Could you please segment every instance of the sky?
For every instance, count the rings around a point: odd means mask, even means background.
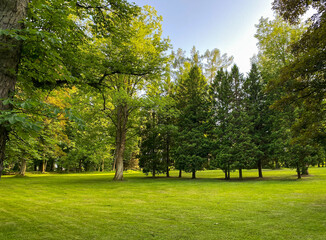
[[[255,24],[258,24],[260,17],[266,17],[273,18],[273,12],[271,9],[272,0],[176,0],[128,0],[139,6],[148,5],[153,6],[163,18],[163,36],[170,38],[174,50],[180,48],[187,51],[188,55],[193,45],[203,54],[207,49],[211,50],[217,48],[223,53],[234,56],[234,63],[236,63],[242,73],[247,73],[250,69],[250,58],[258,51],[256,46],[257,40],[253,37],[256,31]]]

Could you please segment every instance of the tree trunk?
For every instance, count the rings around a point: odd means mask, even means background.
[[[229,179],[228,178],[228,173],[227,169],[224,171],[225,175],[225,180]]]
[[[48,169],[50,172],[54,172],[55,168],[55,159],[53,158],[52,157],[49,161],[48,165]]]
[[[169,166],[170,162],[169,153],[169,136],[167,136],[166,147],[166,177],[170,177],[169,172]]]
[[[258,167],[257,165],[258,168],[259,178],[263,178],[262,167],[262,160],[258,160]]]
[[[79,164],[78,171],[79,173],[82,172],[82,159],[79,160]],[[68,170],[68,172],[69,172],[69,171]]]
[[[169,167],[167,167],[166,172],[166,177],[169,178],[170,177],[169,172]]]
[[[101,172],[104,172],[105,162],[103,157],[101,167]]]
[[[230,178],[230,166],[228,162],[227,167],[227,180],[231,179]]]
[[[304,164],[302,168],[302,175],[309,175],[309,174],[308,170],[309,166]]]
[[[18,67],[20,60],[21,51],[21,47],[22,43],[14,38],[4,35],[0,35],[0,99],[6,99],[13,96],[14,91],[17,77]],[[28,0],[0,0],[0,29],[5,30],[18,29],[22,29],[24,25],[20,22],[26,17],[26,13],[28,2]],[[9,131],[4,124],[0,124],[0,180],[2,174],[3,168],[3,164],[5,156],[5,150],[6,142],[8,138]],[[8,105],[3,105],[2,101],[0,100],[0,112],[3,110],[10,110],[11,107]]]
[[[84,171],[87,172],[89,171],[89,162],[88,161],[84,161]],[[85,158],[85,160],[86,160],[86,159]]]
[[[115,164],[116,170],[114,180],[120,181],[123,180],[123,169],[124,171],[123,164],[123,158],[125,149],[126,139],[127,128],[128,114],[128,109],[127,105],[119,105],[117,108],[117,116],[116,141],[115,160],[116,166]]]
[[[0,126],[0,180],[1,178],[1,177],[3,169],[3,165],[5,154],[5,148],[6,142],[8,135],[8,133],[5,127]]]
[[[42,162],[42,166],[41,173],[45,173],[46,171],[47,164],[47,160],[43,160]]]
[[[155,146],[154,148],[155,144],[155,139],[154,137],[153,142],[152,155],[153,161],[152,176],[154,179],[156,175],[156,163],[155,150]],[[153,119],[153,128],[155,123],[154,122],[155,115],[156,114],[152,113]]]
[[[181,178],[182,176],[182,170],[180,168],[179,172],[179,176],[177,177]]]
[[[239,172],[239,179],[240,179],[244,178],[242,176],[242,169],[240,167]]]
[[[22,159],[21,162],[20,170],[19,175],[24,176],[25,176],[26,172],[26,167],[27,163],[26,165],[26,159]]]
[[[114,158],[112,170],[115,171],[116,171],[116,158]],[[115,154],[114,153],[114,155],[115,155]]]
[[[192,172],[192,179],[195,179],[196,177],[196,171],[194,169]]]
[[[276,160],[275,163],[275,169],[280,169],[281,168],[280,164],[278,160]]]
[[[298,179],[301,179],[301,171],[298,163],[297,166],[297,175]]]

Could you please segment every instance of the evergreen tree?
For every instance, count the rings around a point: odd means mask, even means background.
[[[228,72],[221,69],[217,73],[213,82],[211,86],[212,108],[213,115],[212,116],[215,127],[213,130],[212,150],[211,151],[213,157],[212,160],[212,166],[220,168],[224,171],[225,175],[225,179],[230,179],[231,159],[231,153],[229,152],[229,148],[231,144],[230,139],[228,135],[228,129],[230,121],[231,103],[232,92],[231,85],[231,79]]]
[[[165,172],[166,168],[163,159],[162,151],[161,146],[162,140],[161,142],[162,137],[160,134],[158,126],[158,121],[157,117],[156,112],[150,111],[147,121],[145,124],[144,128],[141,133],[142,139],[141,139],[139,159],[139,166],[142,168],[143,172],[147,174],[151,171],[152,176],[155,177],[157,173]]]
[[[172,147],[176,130],[175,121],[177,114],[173,97],[172,99],[173,84],[170,80],[170,76],[169,74],[161,79],[160,85],[153,84],[147,86],[147,97],[146,102],[147,108],[143,108],[144,122],[140,135],[141,139],[139,159],[139,165],[145,173],[152,172],[153,176],[157,173],[166,173],[166,176],[169,177],[170,168],[173,164],[173,160],[171,152]]]
[[[249,131],[253,142],[255,145],[255,151],[253,152],[253,156],[255,160],[255,164],[252,164],[251,167],[258,167],[259,178],[263,177],[262,169],[264,160],[268,159],[268,144],[271,139],[269,135],[271,131],[270,132],[269,124],[270,120],[269,118],[271,111],[268,104],[264,90],[264,84],[261,78],[260,73],[256,64],[252,63],[251,69],[246,80],[244,84],[244,89],[246,96],[246,110],[251,123]]]
[[[177,112],[174,105],[174,101],[171,100],[169,96],[166,96],[167,102],[163,108],[164,109],[160,109],[159,116],[159,129],[161,144],[160,143],[162,154],[163,160],[165,163],[165,172],[167,177],[171,176],[169,175],[170,167],[173,166],[174,162],[174,158],[172,156],[172,152],[173,146],[175,143],[175,138],[177,130],[177,126],[175,125],[175,121],[177,116]]]
[[[207,82],[200,69],[196,64],[191,69],[187,77],[183,81],[182,79],[177,87],[176,100],[177,98],[177,107],[180,111],[180,115],[178,121],[178,126],[179,130],[177,136],[177,140],[178,145],[175,150],[175,167],[180,170],[183,170],[187,172],[192,172],[192,178],[196,178],[196,171],[201,170],[205,167],[208,161],[209,145],[209,140],[207,135],[209,127],[209,107]]]
[[[230,73],[232,88],[232,100],[231,105],[232,109],[230,113],[230,120],[228,128],[228,134],[231,141],[230,151],[232,158],[233,168],[239,170],[239,178],[242,178],[242,169],[249,168],[251,167],[251,163],[253,159],[253,154],[256,148],[253,142],[249,131],[252,125],[252,122],[249,116],[246,108],[246,104],[244,90],[244,77],[239,71],[238,67],[234,65],[231,70],[231,75]]]
[[[242,178],[242,170],[251,167],[256,148],[251,138],[250,131],[252,123],[247,111],[247,105],[245,100],[244,83],[244,79],[237,66],[234,65],[230,73],[225,72],[221,70],[217,74],[212,86],[213,102],[213,108],[216,113],[214,117],[214,121],[216,125],[215,136],[213,143],[214,148],[212,152],[213,154],[213,165],[222,169],[225,173],[225,179],[230,179],[230,171],[237,169],[239,170],[239,178]]]

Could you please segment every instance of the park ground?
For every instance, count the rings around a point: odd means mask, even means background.
[[[288,169],[264,171],[264,179],[257,179],[257,170],[245,170],[243,180],[237,180],[237,172],[232,173],[232,180],[227,181],[223,180],[223,172],[218,170],[198,172],[197,179],[190,179],[191,174],[185,174],[183,179],[176,178],[178,173],[173,171],[171,178],[159,177],[154,179],[139,172],[125,172],[125,182],[112,182],[113,173],[59,174],[29,174],[25,177],[5,176],[0,181],[0,240],[41,239],[89,239],[177,239],[216,239],[227,240],[236,239],[243,240],[247,239],[258,240],[280,239],[321,240],[326,239],[326,168],[311,168],[309,176],[297,181],[295,171]]]

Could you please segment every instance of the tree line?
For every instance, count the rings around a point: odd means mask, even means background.
[[[251,71],[245,77],[233,62],[233,57],[221,53],[220,49],[207,50],[203,55],[193,47],[188,56],[182,48],[168,55],[169,40],[162,38],[161,18],[152,7],[140,8],[125,1],[92,0],[84,1],[35,1],[7,1],[0,24],[1,54],[0,127],[0,172],[19,171],[23,176],[27,170],[70,172],[115,170],[115,180],[123,180],[123,170],[141,168],[144,173],[154,175],[164,173],[168,178],[170,169],[178,169],[180,178],[183,171],[191,172],[194,179],[197,171],[207,169],[221,169],[225,174],[225,179],[229,179],[231,171],[237,170],[241,179],[243,169],[257,169],[259,177],[263,177],[263,168],[273,168],[288,167],[296,169],[298,178],[307,173],[310,165],[325,166],[324,91],[325,4],[321,1],[275,1],[272,7],[280,14],[274,19],[261,18],[256,27],[259,53],[251,59]],[[298,17],[306,11],[309,4],[318,11],[308,22],[300,22]],[[297,5],[296,13],[289,14],[293,2]]]

